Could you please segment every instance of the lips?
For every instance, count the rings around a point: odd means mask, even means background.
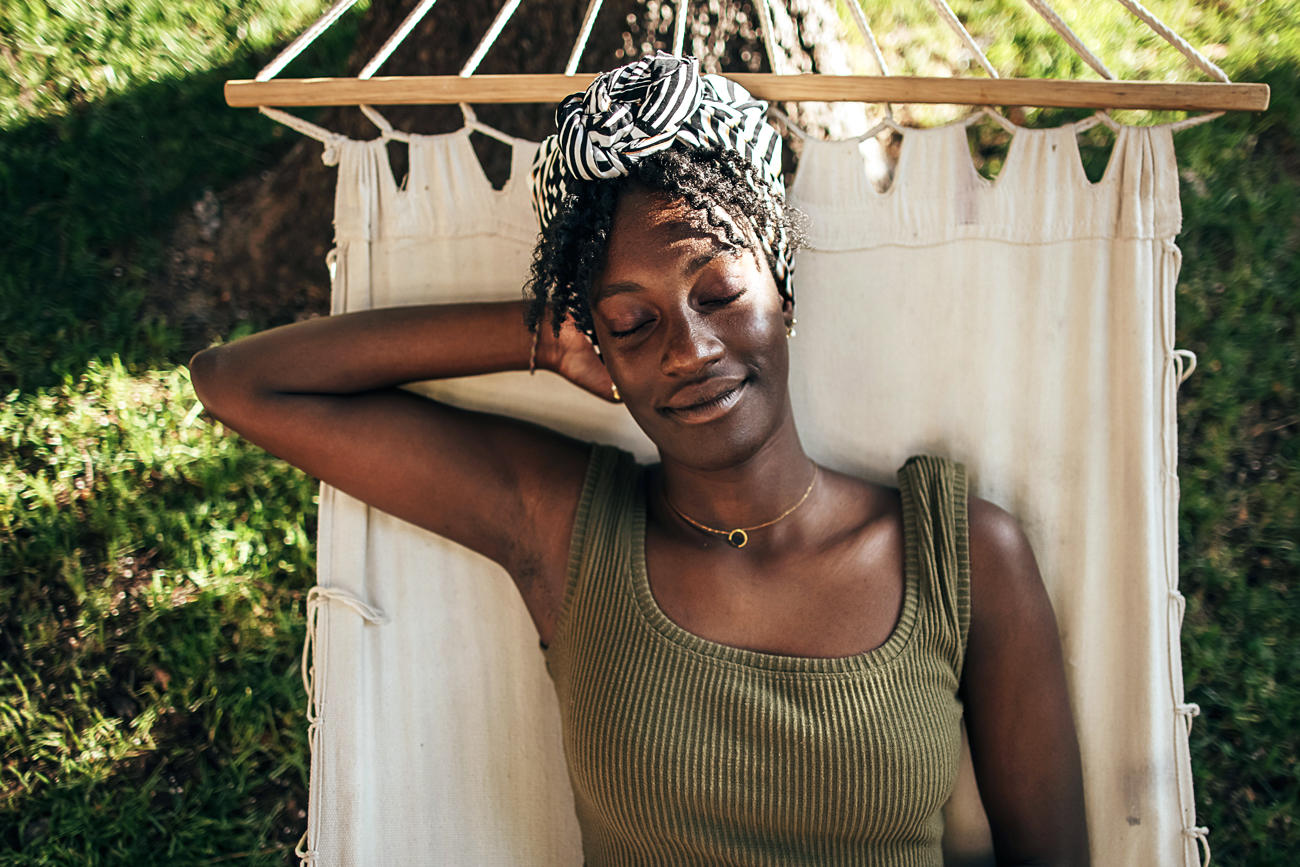
[[[697,424],[712,421],[726,414],[739,400],[747,384],[746,379],[711,379],[685,388],[671,399],[660,411],[671,418],[688,423]]]

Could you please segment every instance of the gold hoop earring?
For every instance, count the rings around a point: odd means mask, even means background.
[[[611,384],[612,390],[613,400],[617,403],[621,403],[622,399],[616,384]]]
[[[792,319],[786,326],[787,339],[796,336],[795,324],[797,326],[797,319]]]

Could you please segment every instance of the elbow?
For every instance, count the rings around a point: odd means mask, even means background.
[[[200,351],[193,356],[189,363],[190,380],[196,396],[211,416],[223,421],[227,406],[232,401],[232,384],[233,380],[220,345]]]

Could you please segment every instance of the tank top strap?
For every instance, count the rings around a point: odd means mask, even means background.
[[[967,472],[964,465],[944,458],[923,455],[910,458],[898,472],[907,542],[908,573],[917,576],[920,596],[918,628],[933,641],[935,648],[960,676],[966,644],[970,613],[970,569],[967,502],[968,492]]]
[[[552,647],[561,642],[575,607],[581,605],[584,598],[590,603],[592,594],[608,593],[613,588],[591,588],[583,586],[583,576],[624,575],[630,567],[632,514],[641,468],[630,453],[608,445],[593,444],[583,487],[575,518],[569,553],[567,582]]]

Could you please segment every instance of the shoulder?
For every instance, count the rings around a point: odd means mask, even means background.
[[[1055,617],[1030,542],[1019,521],[1000,506],[976,497],[969,497],[968,516],[970,557],[971,627],[970,636],[972,643],[1004,640],[1014,632],[1056,637]]]
[[[970,496],[967,500],[968,528],[972,571],[978,570],[990,576],[1008,575],[1022,572],[1034,563],[1034,555],[1029,541],[1019,522],[1008,512],[995,504],[977,497]]]

